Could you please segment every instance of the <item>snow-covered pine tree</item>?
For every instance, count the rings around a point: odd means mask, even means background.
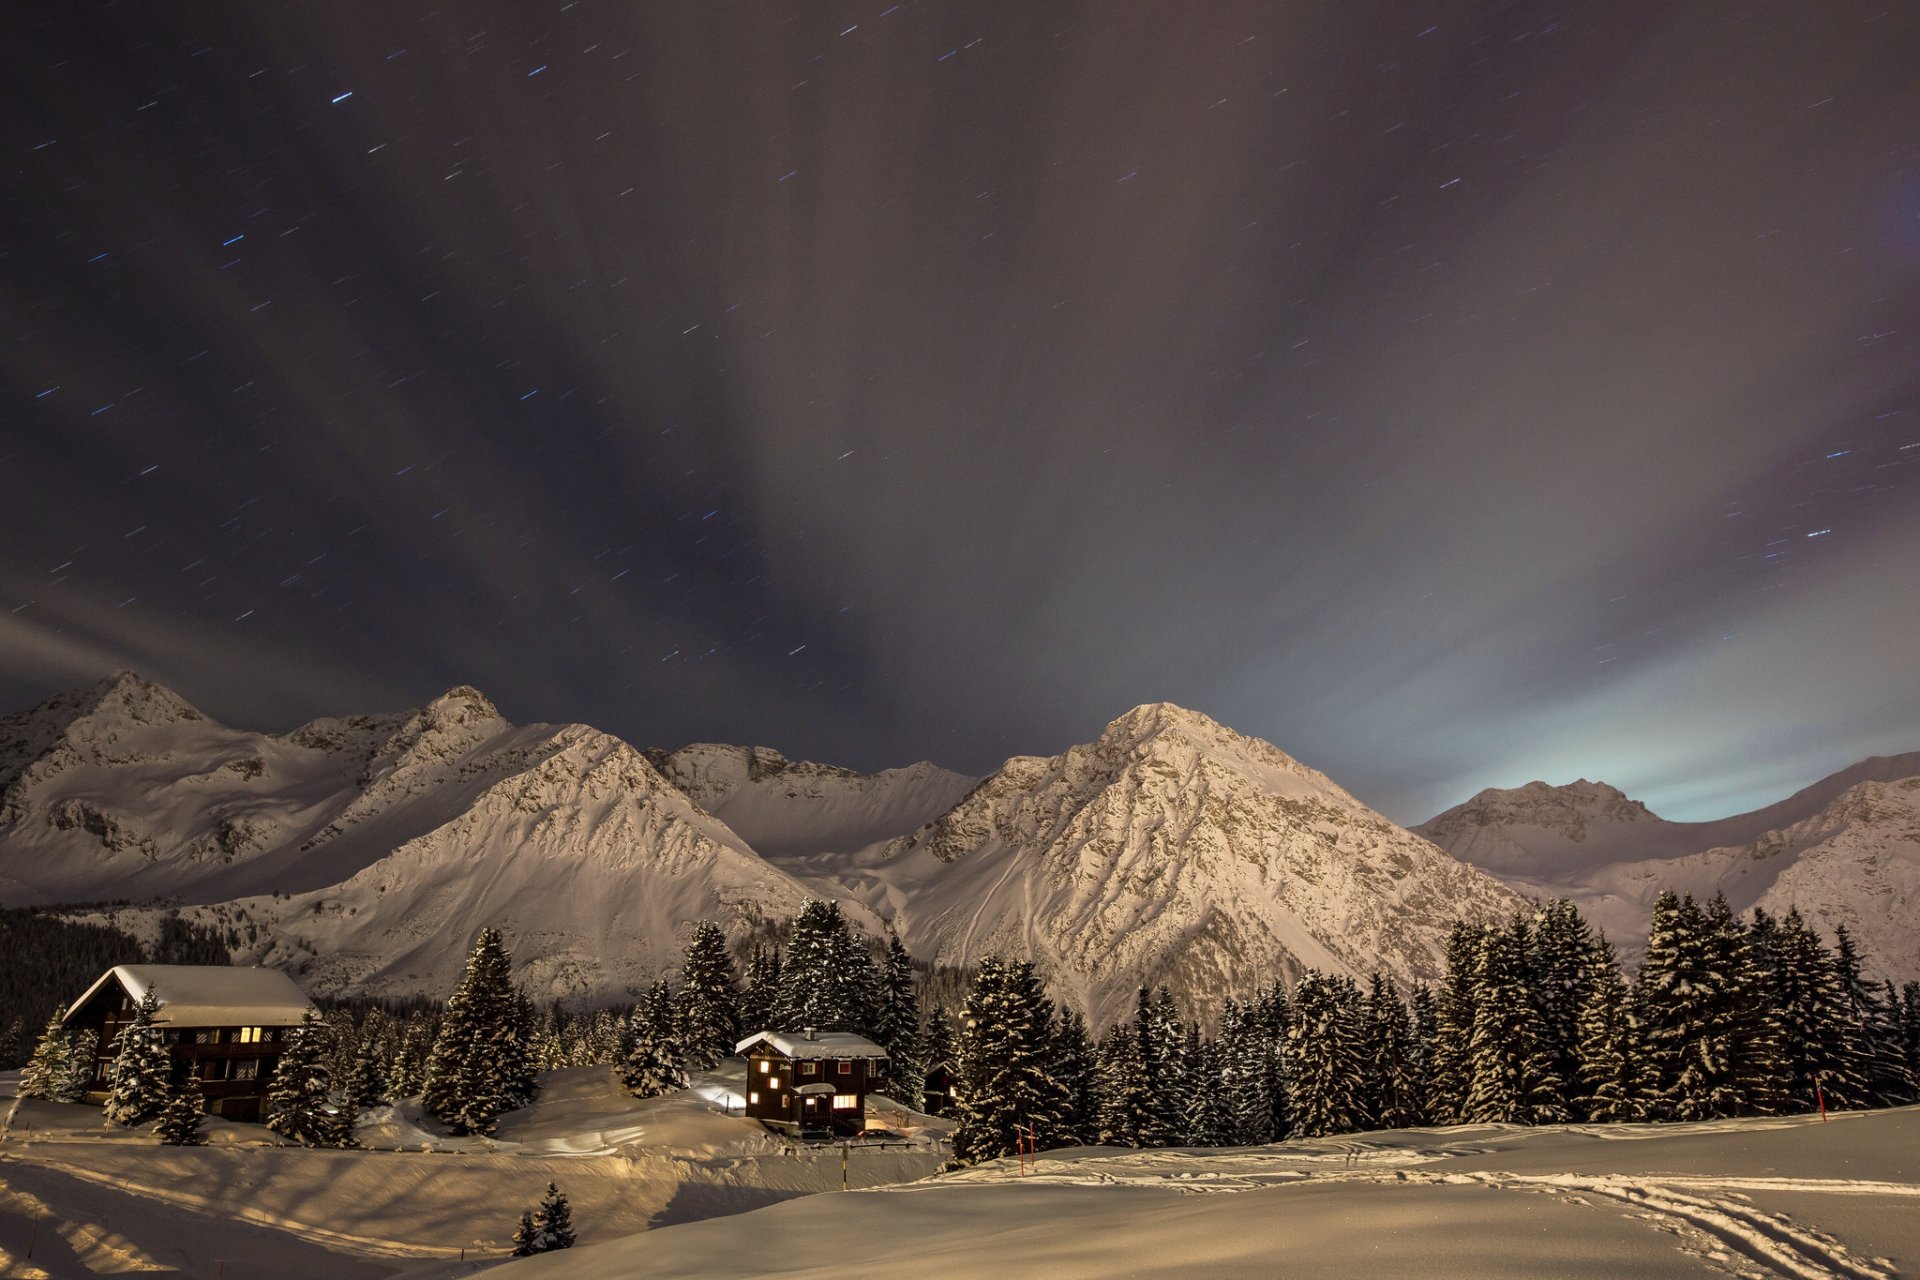
[[[1532,994],[1529,966],[1531,926],[1525,914],[1516,914],[1506,927],[1485,932],[1475,974],[1475,1020],[1467,1051],[1468,1090],[1461,1114],[1468,1123],[1541,1124],[1565,1120],[1565,1082],[1555,1074],[1553,1049]]]
[[[921,1035],[919,1052],[924,1074],[929,1074],[937,1068],[945,1068],[951,1076],[956,1066],[956,1050],[952,1023],[943,1007],[935,1003],[929,1012]],[[944,1115],[950,1114],[950,1108],[942,1101],[936,1114]]]
[[[91,1029],[81,1029],[71,1034],[70,1062],[71,1066],[66,1093],[52,1100],[70,1103],[82,1103],[94,1081],[97,1068],[98,1033]]]
[[[1861,1055],[1866,1105],[1878,1106],[1899,1105],[1895,1100],[1904,1098],[1909,1088],[1896,1022],[1879,986],[1866,978],[1856,944],[1844,923],[1835,927],[1835,966],[1855,1028]]]
[[[535,1236],[535,1252],[546,1252],[573,1247],[575,1242],[570,1203],[554,1182],[550,1182],[543,1200],[534,1216]]]
[[[1882,983],[1882,1003],[1887,1012],[1890,1047],[1894,1071],[1893,1086],[1888,1105],[1899,1106],[1920,1102],[1920,1069],[1916,1069],[1912,1048],[1915,1029],[1910,1026],[1900,990],[1892,980],[1888,979]]]
[[[1529,934],[1528,972],[1533,1001],[1539,1013],[1555,1076],[1570,1085],[1577,1080],[1579,1067],[1579,1019],[1588,997],[1598,939],[1575,905],[1564,898],[1548,903],[1536,916]],[[1577,1088],[1568,1088],[1564,1099],[1569,1118],[1581,1119]]]
[[[354,1145],[354,1138],[332,1101],[332,1081],[326,1064],[330,1050],[331,1028],[310,1010],[300,1025],[287,1033],[285,1047],[275,1067],[264,1101],[265,1123],[270,1130],[306,1147],[344,1147]]]
[[[1715,1115],[1776,1114],[1783,1106],[1786,1086],[1778,1009],[1766,997],[1768,963],[1746,927],[1736,918],[1723,894],[1716,894],[1704,913],[1711,965],[1720,978],[1716,1009],[1723,1080],[1712,1108]]]
[[[108,1073],[109,1088],[103,1109],[107,1119],[127,1127],[151,1122],[165,1106],[172,1091],[171,1080],[172,1058],[154,1021],[159,1007],[156,991],[151,986],[136,1007],[134,1019],[121,1029],[117,1051]]]
[[[517,1257],[532,1256],[536,1251],[538,1234],[531,1211],[522,1211],[518,1224],[513,1234],[511,1256]]]
[[[1224,1076],[1222,1053],[1217,1042],[1200,1038],[1196,1032],[1185,1050],[1188,1079],[1189,1103],[1184,1119],[1184,1141],[1187,1145],[1214,1147],[1229,1145],[1235,1136]]]
[[[649,1098],[688,1087],[689,1082],[672,1002],[664,980],[654,984],[632,1017],[633,1045],[620,1065],[619,1073],[623,1086],[636,1097]]]
[[[1371,976],[1365,1007],[1365,1037],[1363,1047],[1363,1103],[1375,1127],[1393,1129],[1414,1127],[1426,1122],[1422,1100],[1425,1084],[1417,1077],[1412,1057],[1412,1031],[1408,1011],[1391,976],[1378,971]]]
[[[533,1083],[525,1048],[527,1007],[511,982],[511,957],[497,928],[482,928],[469,955],[462,981],[448,1002],[425,1067],[421,1098],[424,1111],[447,1124],[455,1135],[491,1133],[499,1115],[525,1101]]]
[[[1098,1141],[1111,1145],[1138,1147],[1149,1145],[1145,1138],[1158,1134],[1162,1126],[1154,1111],[1154,1097],[1141,1048],[1140,1023],[1136,1021],[1115,1026],[1101,1042],[1096,1056],[1099,1079]]]
[[[56,1009],[43,1030],[23,1070],[17,1093],[21,1097],[65,1102],[71,1092],[76,1071],[70,1039],[62,1020],[62,1011]]]
[[[919,1031],[920,1017],[911,956],[897,934],[890,938],[878,979],[876,1010],[873,1026],[873,1038],[888,1051],[888,1068],[878,1090],[909,1105],[916,1105],[921,1092],[925,1070],[919,1056]]]
[[[1093,1051],[1084,1017],[1076,1011],[1063,1011],[1055,1025],[1052,1037],[1052,1074],[1061,1086],[1064,1099],[1060,1116],[1061,1141],[1084,1144],[1096,1141],[1098,1132],[1099,1096]]]
[[[1292,1132],[1293,1127],[1290,1106],[1289,1072],[1286,1057],[1286,1047],[1291,1021],[1288,989],[1277,980],[1262,989],[1250,1007],[1250,1014],[1267,1038],[1267,1052],[1260,1066],[1267,1079],[1266,1089],[1271,1109],[1269,1129],[1274,1141]]]
[[[739,1007],[743,1036],[774,1029],[775,1010],[780,998],[782,962],[781,953],[777,947],[756,946],[747,966]]]
[[[370,1107],[382,1105],[388,1101],[388,1084],[379,1062],[370,1052],[360,1052],[354,1059],[344,1090],[344,1098],[356,1113]]]
[[[1486,930],[1457,921],[1451,928],[1445,947],[1446,975],[1435,996],[1435,1017],[1427,1109],[1434,1123],[1449,1124],[1462,1122],[1471,1078],[1468,1052],[1477,1016],[1477,969]]]
[[[1916,1081],[1916,1089],[1920,1091],[1920,981],[1907,981],[1900,987],[1901,1037],[1904,1059],[1909,1076]]]
[[[1647,1070],[1649,1113],[1655,1119],[1699,1120],[1743,1113],[1748,1106],[1741,1076],[1734,1071],[1742,1061],[1738,1015],[1729,993],[1738,990],[1741,981],[1736,959],[1723,931],[1692,897],[1663,892],[1656,901],[1646,954],[1635,989],[1635,1014],[1641,1028]]]
[[[1577,1100],[1576,1113],[1599,1124],[1642,1120],[1645,1113],[1641,1099],[1640,1054],[1630,995],[1611,946],[1602,938],[1590,959],[1586,998],[1579,1013],[1576,1085],[1568,1093]]]
[[[1039,1150],[1057,1146],[1065,1139],[1060,1122],[1066,1100],[1059,1082],[1051,1075],[1053,1004],[1042,991],[1030,961],[1008,961],[996,956],[983,959],[963,1013],[957,1047],[959,1088],[956,1110],[959,1120],[952,1137],[956,1159],[970,1164],[1014,1153],[1027,1133]]]
[[[387,1083],[387,1096],[394,1100],[418,1096],[423,1086],[426,1046],[424,1026],[417,1020],[409,1020],[391,1062]]]
[[[739,995],[732,961],[723,932],[712,920],[697,922],[683,960],[681,985],[674,1002],[688,1068],[699,1070],[711,1070],[729,1055],[740,1038]]]
[[[1813,1111],[1824,1097],[1827,1106],[1837,1109],[1865,1105],[1867,1095],[1862,1050],[1856,1025],[1850,1014],[1846,991],[1833,956],[1795,907],[1777,922],[1768,921],[1761,933],[1766,945],[1766,1000],[1777,1013],[1781,1030],[1780,1055],[1784,1110],[1799,1112]]]
[[[175,1089],[154,1123],[154,1131],[162,1144],[176,1146],[202,1146],[206,1140],[201,1128],[204,1115],[204,1100],[198,1082],[190,1077]]]
[[[1293,1122],[1293,1137],[1318,1137],[1361,1129],[1366,1119],[1360,1092],[1362,1084],[1361,1034],[1357,990],[1337,978],[1308,967],[1293,987],[1287,1046],[1289,1109]]]
[[[1226,1113],[1224,1143],[1230,1145],[1259,1145],[1275,1140],[1272,1091],[1276,1077],[1271,1068],[1275,1050],[1257,1010],[1228,998],[1224,1005],[1220,1021],[1219,1047],[1221,1080]]]
[[[852,931],[836,902],[808,899],[794,920],[780,974],[780,986],[773,1013],[778,1029],[795,1030],[810,1026],[821,1029],[864,1032],[866,1019],[860,996],[872,986],[856,974],[842,972],[839,965],[854,958],[850,944]]]
[[[1435,1123],[1433,1068],[1437,1013],[1433,989],[1424,983],[1415,985],[1408,999],[1409,1032],[1408,1049],[1409,1072],[1416,1084],[1418,1104],[1424,1123]]]

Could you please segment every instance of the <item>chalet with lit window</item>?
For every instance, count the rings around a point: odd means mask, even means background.
[[[210,1114],[241,1121],[258,1121],[265,1092],[289,1029],[300,1024],[313,1005],[285,973],[261,968],[145,964],[116,966],[101,977],[69,1009],[63,1022],[71,1030],[89,1030],[97,1035],[88,1099],[102,1102],[109,1087],[107,1073],[118,1051],[121,1028],[133,1021],[138,1004],[150,990],[159,1004],[154,1020],[172,1056],[174,1082],[197,1079]]]
[[[747,1056],[746,1115],[773,1126],[806,1134],[855,1134],[866,1128],[865,1097],[884,1075],[889,1061],[885,1048],[853,1033],[808,1029],[798,1032],[762,1031],[738,1043],[735,1052]]]

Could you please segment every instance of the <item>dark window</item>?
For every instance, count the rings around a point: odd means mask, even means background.
[[[259,1059],[235,1059],[233,1065],[233,1080],[254,1080],[258,1077]]]
[[[801,1063],[801,1074],[809,1076],[817,1074],[818,1064],[811,1061]]]
[[[837,1061],[836,1068],[838,1074],[843,1075],[851,1074],[852,1068],[852,1062],[848,1059],[842,1059]]]
[[[203,1045],[218,1043],[218,1033],[216,1029],[205,1028],[194,1031],[194,1043]]]

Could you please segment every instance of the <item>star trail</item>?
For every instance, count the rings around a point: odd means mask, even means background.
[[[969,772],[1085,739],[1136,702],[1175,700],[1277,744],[1409,823],[1488,785],[1600,776],[1672,817],[1708,817],[1768,800],[1864,755],[1920,747],[1920,37],[1920,12],[1901,5],[1498,3],[503,3],[124,6],[30,0],[10,12],[0,142],[0,702],[11,708],[129,665],[240,726],[416,704],[455,682],[479,685],[515,720],[584,720],[645,745],[734,740],[868,769],[928,758]]]

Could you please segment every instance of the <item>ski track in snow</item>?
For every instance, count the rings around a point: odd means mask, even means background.
[[[1025,1175],[1003,1161],[917,1184],[885,1189],[886,1193],[909,1193],[958,1184],[997,1185],[1009,1182],[1111,1188],[1163,1189],[1185,1194],[1228,1194],[1304,1183],[1465,1184],[1559,1196],[1583,1205],[1607,1201],[1679,1238],[1687,1252],[1742,1280],[1899,1280],[1899,1272],[1886,1259],[1858,1257],[1831,1235],[1744,1203],[1748,1191],[1888,1196],[1920,1200],[1920,1185],[1874,1181],[1810,1178],[1720,1177],[1654,1174],[1641,1177],[1563,1173],[1532,1175],[1498,1172],[1424,1172],[1414,1166],[1456,1159],[1471,1152],[1458,1146],[1435,1151],[1379,1148],[1356,1144],[1318,1153],[1292,1151],[1267,1155],[1237,1152],[1228,1160],[1180,1151],[1134,1152],[1107,1158],[1057,1163],[1045,1160]]]

